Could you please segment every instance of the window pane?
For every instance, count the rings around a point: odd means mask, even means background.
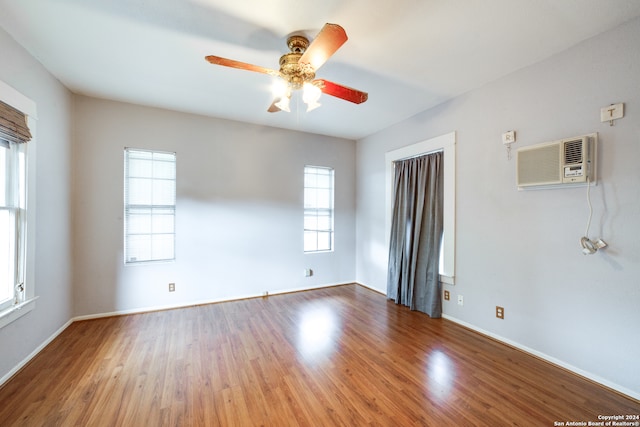
[[[127,238],[127,262],[146,261],[151,260],[151,235],[145,234],[147,235],[129,235]]]
[[[331,218],[328,216],[318,216],[317,219],[317,229],[320,230],[331,231],[332,227],[331,226]]]
[[[7,164],[8,148],[5,148],[4,145],[0,145],[0,206],[8,206],[7,197],[8,173]]]
[[[306,188],[304,194],[304,207],[305,209],[310,208],[316,208],[317,206],[317,190],[314,188]]]
[[[316,187],[317,185],[317,175],[315,174],[309,173],[305,173],[305,181],[304,183],[305,187]]]
[[[317,180],[317,187],[322,188],[329,188],[332,186],[331,183],[331,179],[330,175],[318,175]]]
[[[126,218],[127,234],[147,234],[151,233],[151,211],[144,209],[139,209],[133,210],[132,208]]]
[[[129,178],[129,184],[127,194],[127,203],[133,205],[152,205],[152,190],[153,182],[151,179],[143,178]]]
[[[18,153],[18,178],[17,180],[18,186],[16,189],[18,197],[18,206],[22,209],[26,209],[26,157],[25,148],[26,144],[19,144]]]
[[[141,150],[128,149],[127,151],[129,159],[142,159],[151,160],[153,157],[153,152],[149,151]]]
[[[317,233],[314,231],[305,231],[304,234],[304,251],[308,252],[311,251],[316,251],[317,249]]]
[[[165,152],[153,152],[152,155],[153,159],[155,160],[157,164],[163,161],[175,164],[175,153]]]
[[[305,212],[304,221],[304,229],[307,230],[317,230],[318,226],[318,219],[314,212],[313,214],[306,214]]]
[[[13,297],[14,275],[15,255],[14,246],[15,238],[14,233],[15,229],[14,224],[13,215],[11,211],[4,209],[0,209],[0,305],[4,302],[11,301]]]
[[[317,197],[316,208],[322,208],[326,209],[331,208],[332,200],[332,194],[331,190],[327,189],[320,189],[322,190],[317,190]]]
[[[169,180],[158,180],[156,179],[152,181],[152,205],[175,205],[175,181]]]
[[[318,232],[317,234],[318,246],[317,250],[322,251],[330,250],[331,248],[331,233],[329,232]]]
[[[151,160],[143,159],[137,159],[133,158],[135,159],[130,159],[128,169],[128,173],[130,177],[138,177],[151,178],[153,171],[153,164]]]
[[[156,161],[154,164],[153,173],[153,177],[156,178],[170,179],[173,180],[175,179],[175,162],[171,161],[172,162],[166,161]]]
[[[174,225],[174,216],[172,212],[170,213],[162,213],[154,214],[151,219],[151,228],[153,231],[153,233],[164,233],[173,234],[175,228]]]

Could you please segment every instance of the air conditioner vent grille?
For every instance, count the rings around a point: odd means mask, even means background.
[[[582,163],[583,159],[583,143],[582,139],[578,139],[565,142],[564,149],[565,164],[573,164]]]
[[[560,153],[558,144],[550,144],[534,150],[520,150],[518,153],[518,173],[517,180],[519,186],[547,184],[556,184],[562,182],[560,162],[559,155]]]

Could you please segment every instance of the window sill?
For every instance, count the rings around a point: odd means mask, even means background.
[[[33,297],[33,298],[11,307],[1,312],[0,313],[0,328],[2,328],[16,320],[29,312],[35,308],[35,302],[38,297]]]
[[[176,262],[175,257],[174,259],[162,260],[155,260],[133,261],[125,261],[124,264],[125,267],[140,266],[148,265],[165,264],[172,264]]]
[[[440,281],[445,284],[454,285],[455,285],[455,281],[453,276],[440,275]]]

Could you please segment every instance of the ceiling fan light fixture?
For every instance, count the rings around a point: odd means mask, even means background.
[[[309,112],[323,105],[317,102],[308,102],[307,105],[307,110],[305,111]]]
[[[281,98],[286,96],[290,92],[288,83],[284,80],[281,78],[277,78],[276,80],[275,78],[271,87],[271,91],[275,98]]]
[[[320,88],[311,83],[305,83],[303,86],[303,102],[307,104],[307,112],[311,111],[317,108],[322,105],[318,101],[322,93]]]
[[[275,100],[267,110],[271,113],[283,110],[290,111],[290,102],[291,92],[308,87],[303,95],[303,101],[308,105],[307,112],[320,106],[318,100],[321,93],[357,104],[365,102],[368,98],[367,93],[336,83],[322,79],[315,79],[315,73],[348,39],[346,33],[342,27],[336,24],[326,23],[311,43],[307,37],[300,35],[293,35],[289,37],[287,42],[290,52],[281,56],[279,61],[280,69],[276,70],[213,55],[209,55],[204,58],[211,64],[218,65],[270,75],[279,78],[273,83],[272,90]]]
[[[279,101],[274,104],[277,107],[282,111],[291,112],[290,107],[290,100],[289,95],[285,95],[281,97]]]

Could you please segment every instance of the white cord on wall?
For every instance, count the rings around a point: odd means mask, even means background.
[[[588,255],[593,254],[599,249],[606,247],[608,245],[601,239],[597,239],[595,242],[588,238],[593,211],[592,205],[590,197],[590,176],[587,179],[587,202],[589,210],[588,220],[586,227],[585,234],[580,240],[581,245],[583,249],[582,252],[584,255]]]
[[[591,201],[590,196],[590,179],[587,179],[587,202],[589,210],[589,212],[587,224],[585,234],[585,236],[588,236],[589,232],[590,225],[592,217],[593,210]]]

